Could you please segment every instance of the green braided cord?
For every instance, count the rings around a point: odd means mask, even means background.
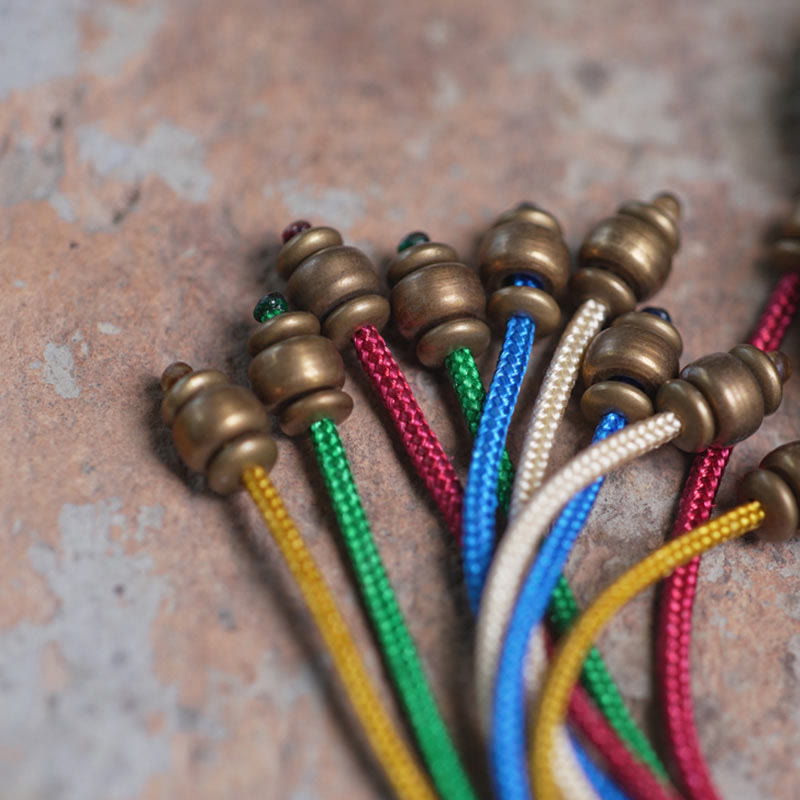
[[[478,368],[471,351],[467,348],[460,348],[449,355],[446,359],[445,364],[453,386],[460,402],[464,416],[472,436],[476,435],[480,421],[486,394]],[[510,502],[514,473],[508,452],[504,449],[500,465],[497,490],[499,506],[506,512]]]
[[[667,772],[647,737],[632,718],[616,685],[598,650],[592,648],[584,664],[582,682],[610,724],[631,751],[659,777],[667,780]],[[471,433],[475,435],[478,427],[486,393],[474,357],[469,349],[463,348],[450,353],[445,363]],[[566,578],[562,575],[553,593],[550,604],[550,615],[559,635],[564,633],[579,614],[579,610]],[[500,509],[508,511],[514,474],[508,454],[504,450],[498,482],[498,497]]]
[[[597,648],[592,648],[583,664],[582,683],[589,692],[610,724],[628,746],[651,770],[658,778],[668,781],[668,773],[647,737],[632,718]],[[550,618],[559,636],[567,632],[579,614],[579,610],[572,592],[566,578],[562,575],[553,592],[549,608]]]
[[[443,798],[475,800],[476,796],[450,737],[424,673],[416,648],[407,628],[372,535],[337,427],[328,419],[313,423],[310,432],[315,452],[369,615],[382,648],[384,657],[406,711],[420,749],[437,789]]]

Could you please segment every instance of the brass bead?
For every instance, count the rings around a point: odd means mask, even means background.
[[[347,246],[330,247],[310,255],[296,268],[288,280],[287,289],[290,300],[298,307],[310,312],[323,321],[328,314],[345,301],[365,295],[379,294],[380,287],[378,276],[366,255],[356,248]]]
[[[628,285],[623,280],[607,270],[587,267],[578,270],[572,277],[570,283],[571,295],[578,305],[589,299],[593,299],[606,305],[609,310],[609,317],[615,317],[635,309],[636,303],[636,297]]]
[[[561,312],[558,304],[551,295],[537,288],[528,286],[506,286],[494,292],[489,299],[487,313],[489,317],[495,324],[504,325],[514,314],[523,313],[535,321],[537,335],[542,336],[550,334],[558,328],[561,320]]]
[[[273,344],[256,355],[251,363],[248,374],[251,384],[270,412],[295,399],[318,390],[342,388],[345,380],[345,371],[341,356],[331,341],[321,336],[304,335],[290,338]]]
[[[277,448],[272,438],[267,433],[250,433],[224,446],[211,460],[207,468],[207,481],[210,488],[220,494],[229,494],[241,488],[241,476],[247,468],[259,466],[269,473],[277,458]]]
[[[773,247],[772,260],[775,266],[783,272],[793,272],[800,271],[800,203],[795,208],[793,216],[785,226],[780,237]]]
[[[320,324],[317,318],[309,312],[293,311],[279,314],[262,323],[250,336],[248,342],[248,352],[251,357],[266,349],[274,343],[295,336],[320,334]]]
[[[755,376],[760,386],[764,407],[765,416],[773,414],[781,404],[783,380],[779,369],[773,360],[761,350],[748,344],[742,344],[731,349],[730,354],[742,361]]]
[[[389,301],[381,295],[375,294],[368,294],[345,302],[329,314],[325,319],[322,326],[322,331],[325,336],[332,340],[337,349],[342,350],[349,344],[354,334],[358,329],[367,325],[371,325],[380,330],[385,326],[389,319],[391,312]]]
[[[579,253],[579,266],[607,270],[621,277],[629,286],[639,301],[649,297],[663,285],[670,271],[672,259],[679,246],[679,235],[677,225],[680,209],[678,201],[671,194],[660,194],[650,203],[632,201],[621,206],[614,215],[600,222],[586,237]]]
[[[589,422],[596,425],[609,411],[623,414],[628,422],[632,423],[647,418],[653,414],[653,406],[649,397],[641,390],[629,384],[619,381],[612,380],[597,383],[589,387],[583,394],[581,398],[581,409],[584,416]]]
[[[456,350],[463,348],[469,349],[475,357],[485,351],[489,344],[491,335],[488,325],[483,321],[476,319],[458,319],[442,323],[421,336],[418,341],[416,351],[418,359],[424,366],[433,368],[441,366],[449,355]]]
[[[680,336],[672,324],[647,312],[631,312],[618,318],[611,327],[599,333],[590,344],[582,365],[583,380],[586,386],[615,378],[623,377],[636,381],[647,394],[654,394],[660,385],[677,374],[682,344]]]
[[[344,422],[349,416],[353,409],[353,400],[346,392],[334,389],[315,392],[289,404],[281,411],[279,419],[282,431],[289,436],[296,436],[306,432],[314,422],[324,419],[329,419],[338,424]]]
[[[757,530],[758,537],[766,541],[777,542],[786,541],[797,533],[800,522],[800,513],[795,495],[783,479],[777,473],[761,468],[747,473],[741,483],[738,492],[739,501],[743,503],[758,500],[764,509],[766,516]]]
[[[168,425],[172,424],[178,411],[197,394],[215,385],[224,385],[229,383],[228,379],[223,373],[212,369],[196,371],[185,372],[186,365],[181,362],[177,362],[166,369],[162,377],[162,387],[167,389],[161,405],[162,420]],[[184,376],[174,380],[182,372]]]
[[[284,280],[288,280],[296,268],[307,258],[311,255],[327,248],[340,246],[344,243],[338,230],[324,226],[317,226],[308,229],[293,237],[283,245],[278,255],[276,267],[279,274]]]
[[[176,448],[184,462],[191,468],[198,471],[204,471],[213,455],[225,445],[247,433],[268,432],[269,424],[265,410],[252,393],[243,387],[227,383],[208,386],[196,394],[177,411],[172,426],[173,436]]]
[[[697,360],[683,369],[680,377],[700,390],[713,413],[715,429],[714,447],[728,447],[749,436],[757,430],[767,412],[767,406],[777,408],[773,401],[776,382],[783,382],[773,359],[766,356],[760,358],[749,345],[740,345],[727,354],[713,354]]]
[[[444,322],[455,319],[468,318],[483,320],[485,316],[486,298],[481,283],[473,270],[460,262],[446,262],[427,265],[407,274],[393,286],[391,293],[391,305],[394,324],[403,337],[412,341],[428,330]]]
[[[387,279],[389,286],[393,287],[406,276],[426,266],[433,264],[452,262],[461,262],[457,253],[450,245],[430,241],[420,243],[405,249],[393,257],[387,269]]]
[[[760,465],[761,469],[765,469],[777,474],[783,479],[792,491],[799,505],[800,503],[800,442],[796,441],[781,446],[769,453],[762,461]]]
[[[492,292],[501,287],[512,277],[519,274],[529,274],[541,279],[543,290],[558,296],[565,288],[569,274],[570,258],[560,227],[554,217],[540,208],[520,207],[500,216],[481,241],[479,256],[481,278],[488,291]]]
[[[677,379],[668,381],[658,390],[655,406],[659,412],[673,412],[681,422],[681,433],[672,443],[684,452],[700,452],[710,446],[715,436],[715,423],[712,410],[701,392],[691,384]]]

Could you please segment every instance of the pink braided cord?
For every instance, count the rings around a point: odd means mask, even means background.
[[[692,613],[700,561],[699,557],[674,572],[664,583],[661,599],[657,635],[657,670],[661,702],[670,745],[682,784],[691,800],[720,800],[701,749],[695,724],[691,687],[691,653]],[[675,537],[691,530],[710,518],[721,479],[733,448],[717,449],[711,448],[695,457],[681,497],[678,514],[671,535]],[[800,273],[788,273],[778,281],[749,343],[767,352],[778,349],[800,302]]]
[[[462,529],[463,488],[450,461],[438,439],[430,427],[419,405],[407,380],[378,330],[372,325],[359,328],[353,336],[353,343],[360,362],[371,383],[380,396],[388,412],[417,473],[423,481],[454,536],[460,542]]]

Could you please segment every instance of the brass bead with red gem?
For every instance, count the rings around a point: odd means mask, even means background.
[[[663,383],[677,375],[682,347],[681,336],[662,309],[649,309],[627,313],[617,318],[611,326],[597,335],[590,344],[582,365],[582,377],[586,388],[581,399],[581,407],[584,414],[592,423],[596,423],[608,412],[621,412],[630,423],[653,415],[652,399]]]
[[[753,434],[760,426],[766,416],[775,412],[780,404],[783,392],[782,388],[790,373],[789,362],[785,355],[777,351],[766,353],[748,344],[740,344],[727,353],[717,353],[700,358],[683,368],[678,379],[668,381],[661,387],[656,398],[657,411],[672,411],[682,422],[682,432],[674,442],[679,448],[691,452],[698,452],[712,446],[722,448],[731,446]]]
[[[680,203],[671,193],[661,193],[650,202],[631,201],[620,206],[616,213],[598,223],[587,235],[581,247],[578,258],[579,268],[571,280],[571,293],[577,302],[593,299],[606,304],[612,317],[631,311],[637,302],[647,299],[663,286],[670,272],[673,257],[680,245],[678,222],[680,215]]]
[[[295,223],[287,229],[288,237],[278,255],[277,268],[280,275],[286,280],[289,299],[296,307],[314,314],[320,321],[323,334],[332,340],[342,350],[361,326],[372,325],[380,330],[387,322],[390,314],[389,303],[381,293],[377,272],[368,257],[360,249],[344,245],[339,231],[327,226],[303,227],[309,223]]]
[[[534,319],[538,333],[545,335],[555,330],[560,322],[561,315],[559,306],[554,297],[560,295],[567,284],[570,261],[569,254],[559,223],[549,212],[529,204],[522,204],[500,216],[482,238],[479,252],[480,276],[489,295],[486,315],[497,324],[503,324],[514,314],[522,313]],[[541,284],[541,288],[509,285],[514,278],[521,275],[533,277]]]
[[[269,432],[269,419],[263,406],[250,390],[230,383],[226,376],[216,370],[194,370],[184,362],[176,362],[168,367],[162,375],[161,386],[165,393],[162,403],[162,418],[171,427],[175,446],[181,458],[191,469],[205,473],[210,488],[221,494],[228,494],[242,488],[241,477],[247,467],[261,466],[268,472],[274,464],[277,457],[277,448]]]
[[[251,384],[269,412],[277,413],[282,431],[291,437],[306,432],[314,422],[327,418],[337,423],[343,422],[351,413],[353,406],[351,397],[340,389],[345,383],[345,368],[340,354],[330,339],[320,335],[320,323],[314,315],[303,311],[281,313],[264,322],[249,336],[248,349],[252,359],[248,373]]]
[[[482,285],[475,271],[461,262],[455,250],[448,245],[429,241],[421,241],[402,250],[390,262],[387,277],[391,290],[392,321],[402,336],[415,344],[418,358],[426,367],[439,367],[451,353],[462,348],[469,348],[475,356],[486,350],[490,340],[490,330],[485,321],[486,298]]]

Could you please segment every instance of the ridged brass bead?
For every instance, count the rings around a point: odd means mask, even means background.
[[[601,382],[591,386],[584,392],[581,398],[581,410],[585,418],[595,426],[608,412],[622,413],[630,424],[653,415],[653,406],[649,397],[640,389],[620,381],[609,380]]]
[[[433,242],[423,242],[402,250],[390,263],[387,274],[391,288],[391,303],[393,323],[403,337],[417,343],[417,355],[425,366],[439,366],[450,352],[468,346],[477,355],[488,345],[490,333],[485,321],[486,298],[482,285],[475,271],[459,261],[457,253],[449,245]]]
[[[649,203],[632,201],[621,206],[614,215],[600,222],[586,237],[579,253],[579,267],[607,270],[624,280],[639,301],[650,296],[662,286],[668,277],[673,257],[680,244],[677,222],[680,214],[680,204],[672,194],[662,193]]]
[[[792,217],[784,227],[780,237],[773,247],[772,260],[775,266],[783,272],[800,272],[800,204],[798,204]]]
[[[660,388],[656,397],[656,408],[659,412],[670,411],[676,415],[681,422],[681,433],[672,443],[684,452],[700,452],[708,448],[714,440],[716,429],[712,410],[701,392],[691,384],[679,379],[668,381]]]
[[[424,366],[433,368],[441,366],[449,355],[458,349],[467,348],[476,356],[484,352],[489,345],[491,334],[487,325],[479,319],[459,319],[442,323],[420,337],[416,349],[417,357]]]
[[[480,272],[481,278],[489,293],[500,288],[516,275],[525,274],[536,276],[542,283],[542,289],[558,297],[566,285],[569,274],[570,258],[559,224],[551,214],[535,207],[521,206],[500,216],[482,239],[479,252]]]
[[[487,313],[492,322],[498,325],[503,325],[515,314],[524,314],[533,320],[536,326],[536,333],[540,336],[548,335],[557,329],[561,320],[561,312],[558,304],[551,295],[537,288],[528,286],[506,286],[492,293],[488,303]]]
[[[782,542],[792,538],[798,531],[800,524],[800,513],[796,491],[776,471],[764,467],[762,461],[762,467],[748,472],[740,483],[738,494],[741,503],[758,500],[764,508],[765,516],[757,531],[758,537],[765,541]]]
[[[766,415],[777,409],[782,393],[782,383],[788,375],[784,368],[783,354],[766,354],[749,345],[739,345],[727,353],[717,353],[699,359],[681,370],[680,381],[690,384],[699,391],[713,418],[714,439],[704,446],[728,447],[748,437],[757,430]],[[678,408],[675,401],[674,388],[665,393],[668,385],[660,390],[656,404],[658,410],[672,410],[688,427],[696,422],[681,415],[688,410]],[[680,448],[682,436],[676,443]]]
[[[588,386],[616,378],[626,378],[634,381],[648,394],[653,394],[666,381],[677,375],[682,344],[678,331],[672,324],[648,312],[630,312],[616,319],[611,327],[599,333],[592,341],[587,351],[582,367],[583,383]]]
[[[762,460],[760,467],[777,474],[783,479],[792,491],[799,505],[800,503],[800,441],[796,441],[781,446],[772,451]]]
[[[578,270],[572,277],[570,281],[570,293],[577,306],[589,299],[593,299],[604,304],[608,308],[610,317],[615,317],[634,310],[636,305],[636,297],[628,285],[623,279],[606,270],[587,267]]]
[[[251,336],[248,349],[253,357],[248,374],[251,383],[268,410],[278,414],[282,430],[288,435],[297,435],[304,432],[316,421],[327,417],[338,423],[348,418],[353,406],[351,398],[340,390],[346,380],[342,357],[331,340],[320,335],[301,332],[313,327],[308,320],[318,321],[313,316],[304,312],[288,312],[269,319],[256,329]],[[283,321],[293,314],[297,320],[290,324]]]
[[[167,368],[162,377],[162,385],[166,390],[162,403],[162,417],[171,423],[174,442],[180,457],[191,469],[208,472],[211,489],[225,493],[239,488],[239,479],[246,466],[262,466],[269,471],[278,453],[269,435],[269,421],[263,407],[250,390],[229,383],[225,376],[215,370],[193,371],[186,365],[179,362]],[[228,448],[249,437],[259,446],[241,449],[240,444],[238,454],[220,455]],[[217,459],[221,459],[214,469],[212,478],[210,467]]]
[[[241,488],[241,477],[247,467],[260,466],[269,471],[277,459],[277,448],[273,439],[266,433],[249,433],[225,446],[212,458],[207,468],[207,481],[210,488],[220,494],[229,494]]]
[[[340,347],[344,346],[349,338],[346,334],[368,324],[381,328],[388,318],[388,305],[381,296],[378,276],[369,258],[357,248],[343,245],[340,234],[331,227],[312,227],[292,237],[283,247],[278,256],[277,268],[280,274],[287,279],[287,292],[291,301],[298,307],[315,315],[321,321],[323,331],[336,339]],[[353,303],[367,298],[382,298],[368,302]]]
[[[248,371],[250,382],[270,413],[295,399],[316,391],[333,388],[341,388],[345,380],[344,366],[340,355],[331,341],[321,336],[304,335],[282,340],[255,355]]]

